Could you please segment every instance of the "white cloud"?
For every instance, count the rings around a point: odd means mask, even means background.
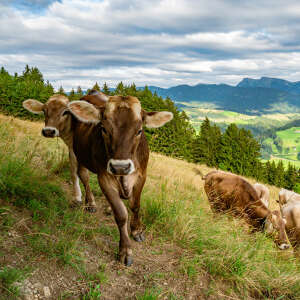
[[[138,85],[157,85],[166,87],[180,83],[196,84],[200,82],[236,84],[243,76],[251,77],[274,76],[292,80],[300,80],[299,73],[300,65],[299,42],[300,24],[299,20],[300,2],[294,1],[286,2],[282,0],[274,1],[269,0],[245,2],[212,0],[208,1],[186,0],[156,0],[152,1],[130,0],[126,2],[119,0],[65,0],[61,2],[42,0],[31,0],[36,4],[50,5],[40,14],[35,10],[21,10],[16,7],[0,4],[0,64],[5,66],[10,72],[20,72],[26,64],[39,67],[46,79],[50,80],[56,87],[62,85],[67,89],[80,85],[84,88],[90,87],[95,81],[113,84],[121,80],[127,83],[134,82]]]

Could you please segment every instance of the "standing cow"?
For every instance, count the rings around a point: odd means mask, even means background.
[[[68,147],[69,151],[70,168],[73,187],[73,194],[75,202],[81,204],[82,202],[82,195],[79,183],[79,177],[84,186],[86,194],[86,210],[92,212],[96,212],[96,204],[89,185],[89,174],[87,169],[82,166],[79,169],[76,157],[73,151],[73,140],[74,130],[72,126],[72,117],[68,112],[68,106],[69,102],[68,98],[62,95],[56,94],[49,98],[49,99],[45,104],[33,99],[29,99],[23,102],[23,107],[34,114],[45,114],[45,126],[42,130],[42,136],[49,138],[60,137]],[[103,107],[108,99],[106,95],[98,92],[83,97],[82,100],[90,102],[98,108]]]
[[[134,239],[139,242],[144,240],[143,230],[139,215],[141,193],[146,179],[146,172],[149,156],[149,150],[146,138],[143,129],[143,125],[153,129],[162,126],[173,118],[172,112],[147,112],[142,109],[139,101],[136,97],[126,96],[111,96],[104,107],[98,110],[92,105],[84,101],[76,101],[69,103],[66,112],[72,115],[72,128],[74,128],[73,143],[73,147],[78,163],[79,168],[84,167],[98,175],[99,184],[103,192],[111,206],[120,232],[119,253],[119,260],[127,265],[132,265],[132,249],[127,227],[128,217],[128,213],[122,199],[129,199],[129,206],[133,214],[130,224],[131,232]]]
[[[229,211],[238,216],[243,218],[256,229],[260,229],[264,226],[267,232],[271,232],[274,228],[278,233],[278,238],[277,243],[279,248],[283,250],[289,248],[289,246],[285,232],[285,220],[281,218],[279,211],[270,211],[260,200],[253,186],[241,177],[230,173],[224,172],[212,171],[203,177],[205,181],[204,187],[212,209],[217,212]]]

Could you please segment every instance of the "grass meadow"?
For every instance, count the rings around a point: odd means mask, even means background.
[[[239,125],[246,125],[259,128],[266,130],[285,125],[287,123],[293,120],[298,119],[299,114],[291,112],[287,113],[281,113],[271,112],[267,114],[259,115],[237,113],[237,112],[216,109],[212,107],[208,109],[209,103],[204,104],[197,102],[179,102],[185,105],[183,109],[187,114],[191,120],[192,124],[197,131],[200,127],[203,120],[207,117],[212,121],[218,125],[223,127],[228,125],[232,123]]]
[[[117,262],[118,232],[113,217],[105,212],[107,205],[97,184],[95,176],[91,177],[91,186],[96,198],[98,211],[95,215],[85,212],[83,207],[73,207],[66,148],[59,139],[46,139],[39,134],[43,123],[24,121],[0,115],[0,299],[20,299],[23,294],[23,287],[26,282],[50,287],[52,299],[136,299],[140,300],[163,299],[300,299],[300,260],[292,251],[279,252],[271,238],[262,233],[251,234],[248,226],[241,221],[228,216],[217,216],[211,213],[204,191],[202,179],[194,174],[193,168],[197,167],[204,173],[210,172],[209,168],[154,153],[150,157],[147,181],[142,195],[141,206],[142,221],[146,226],[146,241],[141,244],[133,242],[134,266],[127,268]],[[271,187],[271,208],[277,208],[278,188]],[[37,295],[43,295],[37,286]]]

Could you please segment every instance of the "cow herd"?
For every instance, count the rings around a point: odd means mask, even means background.
[[[128,266],[133,263],[131,244],[128,232],[128,213],[122,199],[127,199],[132,214],[129,225],[131,234],[135,241],[141,242],[145,239],[139,214],[141,193],[146,179],[146,173],[149,156],[149,150],[143,127],[156,128],[161,126],[173,119],[173,114],[167,111],[155,112],[147,112],[143,110],[139,101],[136,97],[128,96],[108,96],[98,91],[93,91],[79,100],[70,102],[66,96],[55,94],[45,103],[30,99],[23,102],[23,107],[34,114],[45,114],[45,125],[42,131],[42,135],[49,138],[60,137],[68,147],[74,202],[79,204],[83,203],[79,180],[83,183],[85,191],[85,207],[88,212],[96,212],[96,203],[89,185],[89,171],[97,174],[99,185],[113,212],[120,233],[119,250],[119,260]],[[300,239],[300,195],[286,190],[281,190],[279,196],[282,211],[272,211],[268,209],[269,199],[269,191],[264,185],[258,184],[252,185],[239,176],[224,171],[213,171],[202,177],[205,181],[204,188],[213,211],[218,212],[230,211],[239,216],[245,218],[255,229],[264,229],[270,233],[274,231],[278,233],[277,243],[280,249],[287,249],[289,245],[285,229],[292,244],[296,246]]]
[[[234,215],[242,218],[255,229],[264,231],[269,234],[277,233],[276,242],[278,246],[281,250],[288,249],[290,244],[296,248],[300,245],[300,195],[292,191],[281,189],[279,193],[279,198],[277,201],[281,209],[272,211],[268,208],[270,195],[269,189],[264,185],[257,183],[253,185],[240,176],[228,172],[220,171],[213,171],[202,177],[204,181],[204,188],[208,198],[211,208],[215,212],[220,213],[229,212]]]

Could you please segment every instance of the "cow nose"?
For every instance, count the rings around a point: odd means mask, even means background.
[[[116,175],[127,175],[133,171],[133,163],[129,160],[115,160],[111,159],[108,163],[108,170],[111,174]]]
[[[57,131],[55,128],[43,128],[42,131],[42,135],[45,137],[55,137],[57,134],[56,135]]]
[[[279,245],[279,247],[281,250],[285,250],[289,248],[291,246],[289,244],[283,243]]]

